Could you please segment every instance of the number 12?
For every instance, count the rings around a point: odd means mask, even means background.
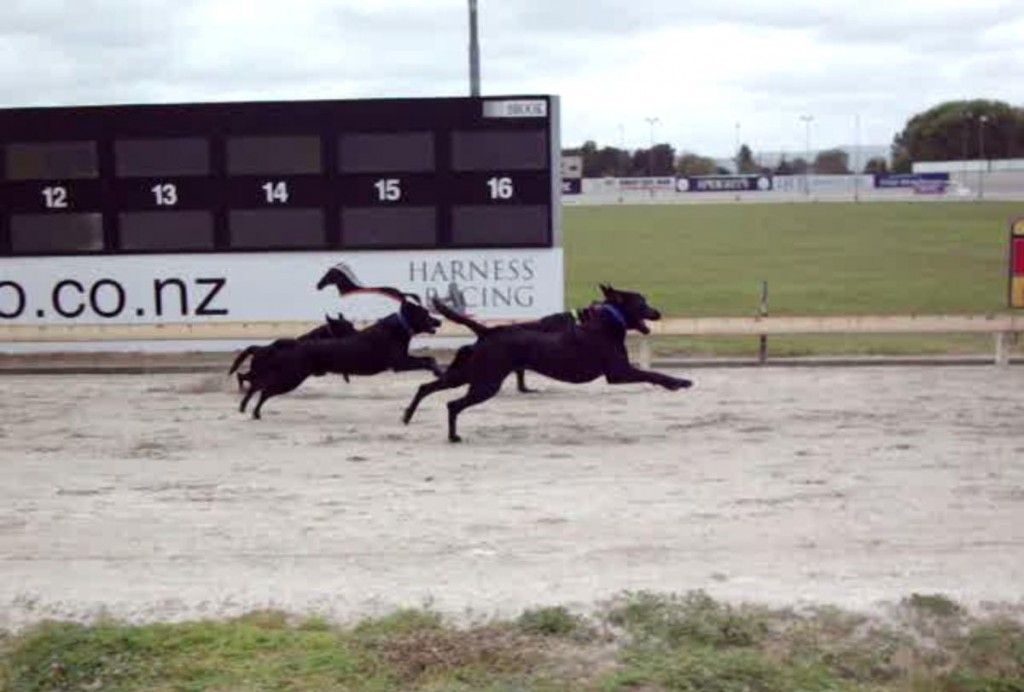
[[[44,199],[45,206],[50,209],[62,209],[68,207],[68,196],[67,189],[62,186],[51,186],[43,189],[42,192]]]

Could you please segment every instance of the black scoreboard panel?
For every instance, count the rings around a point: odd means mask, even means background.
[[[557,242],[558,175],[557,98],[546,96],[498,96],[482,98],[459,98],[229,103],[12,109],[0,109],[0,255],[29,255],[430,248],[551,247]]]

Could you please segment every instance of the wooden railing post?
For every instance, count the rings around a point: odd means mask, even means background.
[[[639,367],[643,369],[650,369],[652,362],[652,353],[651,338],[648,336],[642,336],[639,338],[638,351],[638,356],[637,356]]]
[[[995,348],[995,364],[998,366],[1007,366],[1010,362],[1010,332],[998,332],[994,334]]]

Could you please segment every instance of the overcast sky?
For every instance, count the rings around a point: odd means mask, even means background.
[[[810,137],[812,149],[856,143],[888,145],[910,116],[944,100],[983,97],[1024,105],[1024,0],[478,0],[483,95],[551,93],[561,97],[563,147],[577,146],[589,138],[601,145],[647,147],[651,140],[711,156],[732,156],[737,135],[755,151],[804,151],[806,131],[800,115],[812,115]],[[0,0],[0,106],[183,102],[222,100],[460,96],[469,94],[467,0]]]

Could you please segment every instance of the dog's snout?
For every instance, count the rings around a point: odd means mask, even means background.
[[[661,313],[657,310],[653,308],[648,308],[648,313],[645,317],[645,319],[654,320],[661,320]]]

